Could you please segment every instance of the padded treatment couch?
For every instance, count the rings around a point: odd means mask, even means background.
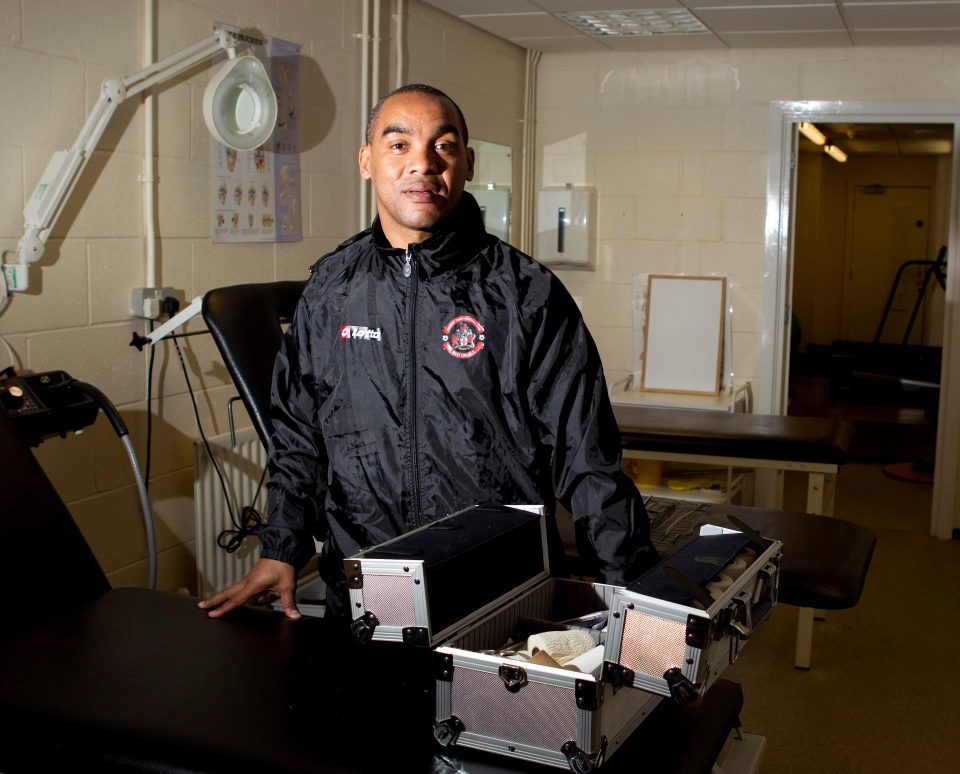
[[[0,579],[10,593],[0,635],[0,771],[10,774],[68,770],[178,772],[455,772],[457,765],[494,774],[544,769],[477,752],[438,748],[432,738],[432,669],[429,650],[380,643],[357,646],[345,625],[314,618],[290,621],[280,613],[243,607],[221,620],[208,619],[192,597],[134,588],[112,589],[73,520],[28,447],[16,436],[6,412],[0,412],[0,447],[6,470],[0,482]],[[699,705],[682,708],[664,701],[602,770],[606,771],[709,772],[737,720],[744,699],[738,685],[721,679]]]

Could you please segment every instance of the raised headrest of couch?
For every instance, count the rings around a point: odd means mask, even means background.
[[[0,408],[0,457],[3,461],[3,474],[0,483],[0,586],[8,591],[4,608],[8,621],[23,615],[37,616],[95,597],[109,590],[110,585],[82,534],[31,450],[18,435],[6,411]]]
[[[282,323],[290,321],[307,281],[277,281],[279,282],[236,285],[209,290],[203,297],[202,314],[264,447],[268,446],[271,429],[269,414],[271,381],[274,363],[283,337]]]

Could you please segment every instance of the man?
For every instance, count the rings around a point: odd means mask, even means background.
[[[462,189],[473,176],[474,159],[463,114],[450,98],[432,87],[416,84],[396,89],[373,109],[359,156],[360,176],[373,182],[379,212],[374,224],[316,263],[278,357],[274,374],[268,524],[261,529],[262,558],[244,579],[199,605],[215,618],[268,589],[278,593],[287,616],[300,617],[294,599],[295,573],[314,553],[314,537],[324,541],[319,567],[328,585],[328,614],[348,615],[341,558],[476,503],[543,503],[552,515],[557,499],[574,515],[579,549],[602,581],[623,584],[655,561],[645,509],[634,485],[619,469],[620,445],[596,348],[571,297],[550,271],[484,231],[479,205]],[[554,558],[563,550],[552,517],[549,537]]]

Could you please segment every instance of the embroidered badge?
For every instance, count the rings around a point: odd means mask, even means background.
[[[461,315],[452,319],[444,326],[442,338],[443,347],[448,354],[459,359],[466,359],[474,356],[484,348],[485,335],[483,326],[474,317],[467,315]]]
[[[372,340],[381,341],[381,328],[370,328],[367,326],[345,325],[341,325],[339,335],[340,339],[345,340],[359,339],[360,340]]]

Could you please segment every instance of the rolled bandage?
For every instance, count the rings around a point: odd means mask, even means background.
[[[544,650],[537,650],[528,660],[529,663],[538,665],[547,666],[555,668],[562,668],[560,664],[556,661]]]
[[[732,579],[735,579],[741,575],[748,567],[748,559],[741,554],[737,556],[734,560],[723,569],[723,573],[727,575]]]
[[[533,657],[537,651],[545,651],[553,660],[562,665],[594,648],[596,643],[590,631],[573,629],[571,630],[545,632],[528,637],[527,648]]]
[[[714,580],[707,584],[706,589],[714,599],[719,598],[732,584],[732,578],[724,572],[715,576]]]
[[[572,670],[574,669],[587,674],[593,674],[598,677],[603,664],[604,654],[604,645],[600,645],[572,659],[565,664],[563,668]]]

